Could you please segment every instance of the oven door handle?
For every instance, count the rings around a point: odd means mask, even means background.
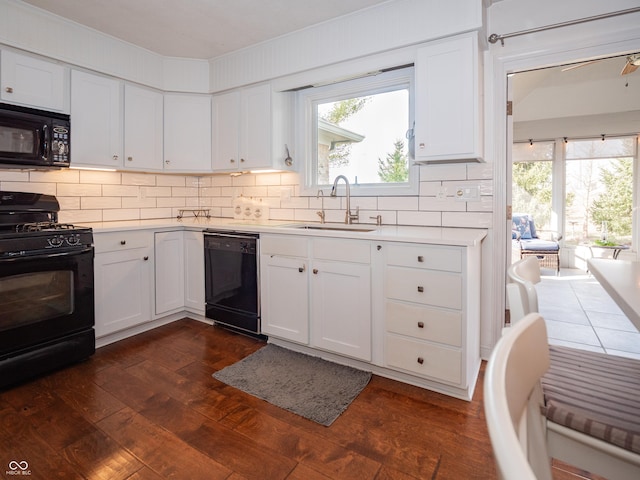
[[[95,247],[87,247],[80,250],[74,250],[59,252],[54,252],[42,254],[28,255],[16,255],[8,257],[0,258],[0,264],[4,263],[13,262],[31,259],[45,259],[79,255],[89,253],[93,253]]]

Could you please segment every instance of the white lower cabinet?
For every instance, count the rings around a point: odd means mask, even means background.
[[[371,361],[371,293],[370,242],[364,241],[273,235],[261,235],[261,286],[262,330],[265,334],[366,361]]]
[[[395,243],[386,245],[384,272],[385,307],[384,336],[384,363],[385,367],[432,380],[446,382],[464,390],[471,396],[480,363],[478,329],[479,287],[476,276],[475,285],[469,282],[469,267],[480,270],[478,260],[469,255],[468,248],[443,246]]]
[[[204,316],[205,312],[205,284],[204,261],[204,240],[202,231],[184,231],[184,260],[185,264],[184,283],[184,305],[187,310]]]
[[[370,241],[327,239],[315,238],[313,242],[313,259],[311,269],[310,294],[311,302],[311,345],[315,347],[366,361],[371,361],[371,286]]]
[[[304,237],[269,235],[262,235],[260,241],[261,255],[260,259],[261,291],[261,330],[265,334],[303,344],[309,344],[309,278],[308,239]]]
[[[185,308],[185,269],[183,231],[171,231],[169,232],[159,232],[155,233],[155,303],[155,315],[162,315]]]
[[[94,233],[95,255],[95,298],[96,310],[95,329],[97,338],[147,322],[151,319],[153,291],[153,233],[145,232]]]

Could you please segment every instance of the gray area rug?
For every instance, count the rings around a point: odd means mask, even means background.
[[[275,405],[326,426],[331,425],[370,381],[371,373],[359,370],[286,349],[272,344],[269,344],[238,362],[212,374],[216,379]]]

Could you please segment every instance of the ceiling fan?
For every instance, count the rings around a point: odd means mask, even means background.
[[[626,62],[620,74],[621,75],[626,75],[632,73],[640,67],[640,53],[635,53],[627,56]],[[599,62],[604,59],[598,59],[572,65],[566,67],[561,70],[563,72],[587,66]]]

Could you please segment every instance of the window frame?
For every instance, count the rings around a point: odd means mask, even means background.
[[[297,148],[298,156],[303,159],[300,168],[301,183],[300,196],[316,196],[319,189],[328,187],[325,185],[317,185],[317,174],[317,104],[388,92],[407,88],[409,93],[408,106],[409,115],[408,126],[414,125],[414,66],[376,74],[367,75],[360,78],[318,86],[298,91],[297,96],[296,123],[301,126],[297,139]],[[351,184],[351,196],[406,196],[419,194],[419,167],[409,154],[409,178],[407,183],[373,183]],[[408,144],[410,153],[413,145]]]

